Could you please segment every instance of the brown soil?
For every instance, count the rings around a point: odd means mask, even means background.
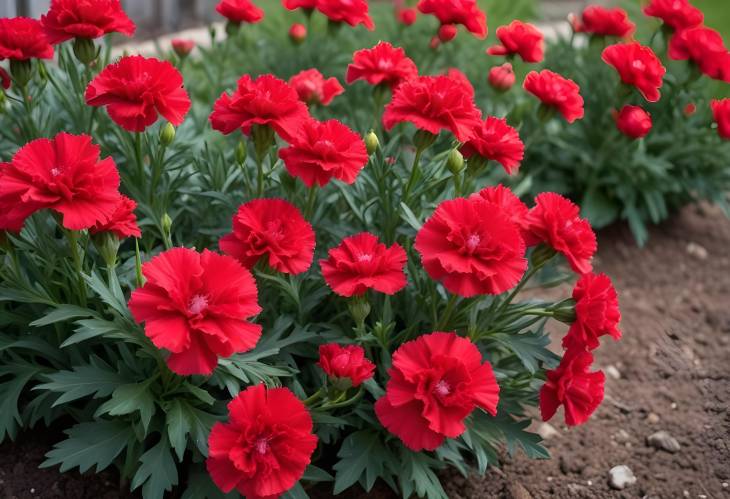
[[[664,226],[655,228],[646,249],[637,248],[626,228],[617,227],[600,234],[599,270],[610,274],[620,294],[624,338],[618,342],[606,341],[596,353],[597,364],[604,369],[612,366],[621,374],[619,379],[607,375],[605,402],[587,424],[567,430],[557,416],[552,423],[559,434],[546,441],[554,459],[536,462],[519,455],[510,460],[506,455],[500,470],[491,469],[485,477],[451,477],[446,481],[449,495],[454,499],[501,498],[587,498],[622,497],[673,498],[677,497],[708,498],[730,497],[730,279],[730,223],[717,209],[690,207]],[[56,470],[36,470],[52,440],[37,434],[23,436],[18,443],[0,445],[0,498],[52,498],[63,497],[109,499],[120,497],[114,479],[107,475],[58,474]],[[617,465],[629,465],[638,481],[620,492],[610,489],[607,471]],[[647,446],[646,437],[659,430],[668,431],[682,446],[676,454]],[[359,497],[390,497],[383,490]]]

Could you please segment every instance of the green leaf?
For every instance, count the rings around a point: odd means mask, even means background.
[[[619,206],[600,191],[595,189],[586,193],[581,203],[581,214],[590,221],[592,226],[597,229],[606,226],[615,221],[619,214]]]
[[[302,486],[298,481],[293,487],[282,494],[281,499],[309,499],[309,496]]]
[[[402,211],[401,218],[412,227],[415,231],[419,231],[421,229],[422,225],[418,219],[413,212],[405,203],[401,202],[400,204]]]
[[[426,454],[413,452],[404,447],[401,454],[401,464],[402,468],[398,474],[402,492],[404,497],[408,497],[414,492],[420,497],[426,497],[429,499],[449,499],[441,484],[437,474],[433,470],[439,470],[445,466],[437,460],[432,458]]]
[[[549,453],[540,443],[543,439],[537,434],[525,431],[530,424],[530,420],[526,419],[521,421],[512,420],[509,416],[501,416],[494,419],[495,423],[506,439],[508,452],[513,455],[518,446],[522,448],[528,457],[532,459],[546,459],[550,457]]]
[[[34,390],[47,390],[63,394],[53,403],[54,407],[92,394],[93,398],[107,397],[119,386],[130,381],[99,359],[91,358],[91,364],[71,367],[71,370],[59,371],[45,376],[49,381],[34,387]]]
[[[336,472],[334,488],[334,494],[337,495],[359,481],[368,493],[372,488],[376,479],[384,473],[384,460],[380,457],[388,452],[381,440],[377,432],[363,430],[351,434],[343,442],[338,453],[339,461],[332,467]]]
[[[181,499],[237,499],[241,497],[235,490],[225,495],[214,483],[206,471],[192,473],[188,479],[186,489],[183,493]]]
[[[324,470],[313,465],[309,465],[306,469],[301,479],[301,480],[305,481],[314,482],[326,482],[333,481],[334,477]]]
[[[547,348],[551,341],[547,335],[536,332],[529,331],[524,333],[514,334],[496,333],[489,337],[513,351],[523,364],[531,373],[535,373],[540,367],[540,362],[544,362],[551,366],[559,361],[559,357]]]
[[[191,430],[189,418],[187,413],[187,409],[180,400],[174,399],[168,404],[166,412],[166,422],[168,438],[180,461],[182,461],[185,450],[187,446],[187,436]]]
[[[129,414],[139,411],[143,427],[147,430],[151,419],[155,412],[155,404],[153,396],[149,390],[150,380],[140,383],[136,383],[123,385],[116,388],[112,394],[112,398],[100,406],[96,412],[95,417],[107,413],[113,416]]]
[[[95,317],[97,316],[95,312],[86,308],[73,305],[66,304],[57,306],[50,312],[44,316],[30,323],[29,325],[37,327],[43,326],[59,322],[65,321],[69,319],[83,317]]]
[[[162,499],[166,491],[171,491],[173,486],[177,485],[178,481],[178,477],[177,468],[167,439],[163,436],[157,444],[142,455],[140,459],[140,466],[134,476],[131,483],[131,491],[136,489],[143,484],[142,491],[144,499]]]
[[[80,423],[65,432],[69,438],[54,445],[53,449],[46,454],[47,459],[39,466],[43,468],[60,464],[60,471],[65,472],[77,466],[82,474],[95,465],[97,473],[108,467],[129,443],[136,438],[133,427],[126,422],[118,420],[111,421],[99,420],[99,421]]]
[[[104,302],[116,311],[123,316],[128,317],[130,314],[122,295],[121,300],[120,299],[119,293],[114,290],[110,289],[97,273],[94,272],[90,275],[84,275],[84,278],[89,286],[95,291]]]
[[[9,438],[14,439],[17,433],[18,427],[23,423],[18,408],[18,401],[26,384],[33,378],[37,371],[32,369],[28,369],[23,371],[17,371],[10,380],[0,384],[0,442],[4,440],[6,433]]]
[[[116,322],[99,319],[84,319],[76,321],[77,327],[74,334],[70,336],[61,344],[61,348],[65,348],[72,345],[94,338],[102,336],[115,338],[124,337],[126,333]]]

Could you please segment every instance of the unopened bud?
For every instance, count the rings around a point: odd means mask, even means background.
[[[293,44],[298,45],[304,42],[307,36],[307,28],[303,24],[299,23],[295,23],[291,25],[288,33],[290,39]]]
[[[448,156],[447,163],[447,168],[455,175],[461,172],[464,168],[465,163],[464,158],[462,154],[458,149],[454,148],[450,152]]]
[[[368,154],[371,155],[375,153],[378,149],[380,145],[379,140],[377,136],[373,130],[370,130],[366,135],[364,140]]]
[[[504,92],[510,89],[515,84],[516,78],[511,64],[507,62],[499,66],[492,67],[489,72],[488,79],[489,84],[496,90],[500,92]]]
[[[74,53],[77,59],[83,64],[89,66],[97,57],[99,52],[92,39],[76,37],[73,47]]]
[[[456,25],[452,24],[444,24],[439,27],[438,33],[438,37],[440,41],[444,43],[448,42],[452,40],[456,37],[458,31]]]
[[[362,296],[354,296],[348,303],[348,308],[357,326],[359,327],[363,325],[371,310],[371,307],[365,295]]]
[[[169,146],[174,140],[176,133],[175,127],[169,122],[164,126],[163,126],[160,132],[160,141],[163,146]]]
[[[91,238],[92,242],[108,267],[113,268],[116,264],[117,255],[120,244],[119,238],[113,232],[104,232],[93,235]]]
[[[172,48],[178,57],[183,58],[187,57],[191,53],[195,46],[195,42],[193,40],[185,39],[178,39],[176,38],[171,41]]]
[[[161,223],[161,227],[164,233],[166,234],[170,234],[173,221],[170,216],[166,213],[162,216]]]
[[[235,157],[236,161],[239,165],[243,165],[245,163],[247,156],[247,150],[245,142],[242,139],[238,144],[235,151]]]

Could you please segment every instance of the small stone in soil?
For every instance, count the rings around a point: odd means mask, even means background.
[[[621,374],[619,370],[614,366],[613,365],[609,365],[605,370],[607,375],[612,378],[616,380],[617,380],[621,378]]]
[[[671,453],[675,453],[679,451],[681,447],[678,441],[667,432],[665,431],[659,431],[652,434],[647,437],[647,444],[657,449],[664,450]]]
[[[609,469],[609,486],[617,490],[621,490],[631,485],[635,484],[637,480],[631,469],[625,465],[619,465]]]
[[[509,497],[512,499],[532,499],[532,496],[522,484],[518,482],[514,482],[509,485]]]
[[[687,253],[701,260],[705,260],[709,257],[707,249],[700,245],[694,242],[687,243],[686,249]]]
[[[626,430],[622,429],[616,433],[614,437],[616,441],[621,442],[623,443],[628,442],[631,440],[631,436]]]
[[[647,417],[647,422],[651,424],[655,424],[659,422],[660,419],[658,415],[657,414],[652,412],[653,413],[649,413]]]
[[[553,426],[548,423],[542,423],[537,427],[536,431],[544,440],[548,440],[554,437],[560,436],[560,433]]]

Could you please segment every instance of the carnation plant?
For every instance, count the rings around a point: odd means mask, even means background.
[[[56,0],[42,20],[1,19],[0,58],[10,60],[3,105],[0,192],[3,267],[0,272],[0,438],[12,438],[33,427],[62,427],[67,435],[49,451],[43,466],[85,472],[116,468],[123,486],[154,499],[174,490],[184,497],[305,497],[319,486],[339,494],[356,485],[370,492],[378,480],[403,497],[446,498],[440,482],[447,467],[465,475],[499,465],[500,452],[549,457],[529,423],[560,417],[570,426],[585,423],[603,401],[604,374],[592,365],[605,336],[620,339],[618,297],[608,276],[592,272],[597,237],[575,203],[555,192],[542,192],[525,204],[509,186],[488,183],[497,169],[516,175],[526,149],[519,132],[505,117],[486,114],[473,83],[460,70],[424,69],[447,58],[447,47],[418,63],[397,43],[383,42],[346,54],[345,87],[330,74],[302,66],[288,76],[244,70],[230,81],[227,57],[250,43],[251,24],[268,22],[264,12],[247,0],[222,0],[216,10],[227,19],[227,39],[212,35],[212,46],[197,60],[185,40],[177,41],[168,57],[112,56],[100,37],[116,31],[129,36],[135,30],[117,2]],[[374,28],[367,1],[283,1],[306,22],[290,29],[291,42],[306,55],[307,31],[327,27],[331,38],[343,30]],[[584,113],[578,83],[545,69],[525,78],[531,110],[547,130],[580,119]],[[474,1],[422,2],[417,7],[439,46],[486,34],[486,17]],[[515,21],[500,31],[492,55],[535,61],[542,57],[542,39],[531,26]],[[338,114],[338,105],[351,91],[360,101],[350,112]],[[509,84],[511,67],[501,66],[490,81]],[[558,291],[544,294],[544,287],[564,283]]]

